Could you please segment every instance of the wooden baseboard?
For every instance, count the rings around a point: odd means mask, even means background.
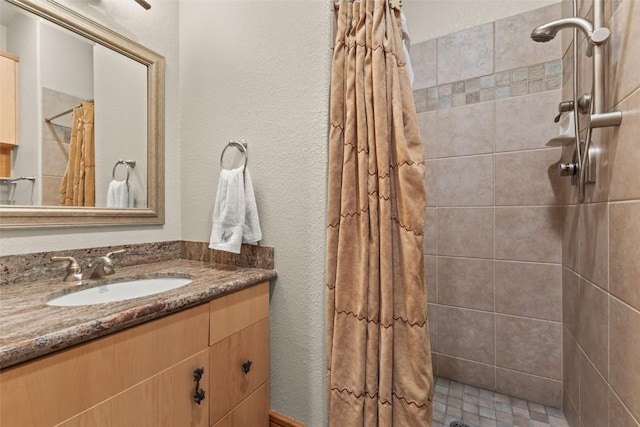
[[[300,423],[273,411],[270,411],[269,418],[269,427],[306,427]]]

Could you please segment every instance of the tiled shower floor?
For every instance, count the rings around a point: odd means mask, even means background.
[[[433,427],[449,427],[452,421],[462,421],[470,427],[569,427],[562,410],[530,402],[498,393],[437,377],[435,386],[433,404]]]

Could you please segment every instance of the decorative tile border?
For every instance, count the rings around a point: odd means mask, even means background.
[[[414,99],[417,113],[438,110],[518,96],[560,89],[562,84],[563,60],[555,60],[548,62],[492,74],[442,85],[434,86],[414,91]]]

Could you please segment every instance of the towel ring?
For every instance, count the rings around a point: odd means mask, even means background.
[[[127,173],[125,182],[128,184],[129,175],[130,171],[131,168],[135,168],[136,162],[135,160],[123,160],[121,159],[115,162],[112,172],[112,179],[115,180],[115,175],[116,169],[118,165],[124,165],[126,169],[126,173]]]
[[[229,141],[222,151],[220,159],[220,165],[221,169],[225,169],[223,163],[224,155],[227,149],[232,146],[236,148],[243,154],[245,159],[243,169],[246,169],[248,161],[247,144],[242,140],[239,142],[233,141]]]

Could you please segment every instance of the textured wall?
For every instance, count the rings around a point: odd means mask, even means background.
[[[640,158],[638,139],[640,130],[640,4],[637,0],[605,1],[605,24],[613,31],[605,49],[608,62],[605,109],[623,111],[623,119],[620,127],[599,129],[594,132],[593,143],[598,150],[597,183],[586,186],[586,203],[577,203],[577,186],[571,186],[568,179],[563,180],[565,209],[563,255],[564,409],[571,426],[640,426],[640,340],[640,281],[640,180],[636,172]],[[584,57],[584,44],[580,49],[582,84],[579,93],[589,92],[591,83],[591,60]],[[565,100],[571,97],[572,49],[566,49],[567,78],[563,87]],[[581,2],[580,14],[592,18],[591,2]],[[573,149],[572,145],[565,149],[564,161],[569,162]],[[571,32],[565,32],[568,46]]]
[[[271,299],[271,396],[273,409],[313,427],[326,425],[324,325],[325,313],[325,222],[330,42],[330,1],[214,1],[183,0],[180,7],[180,58],[182,121],[182,198],[183,240],[208,241],[211,229],[211,216],[217,186],[220,153],[229,139],[245,138],[249,145],[249,164],[264,236],[263,245],[275,247],[275,265],[278,273]]]
[[[175,240],[180,238],[180,165],[178,63],[178,3],[170,0],[158,0],[153,2],[153,7],[147,12],[133,1],[88,2],[76,0],[62,0],[61,3],[106,26],[148,47],[166,57],[166,109],[165,148],[166,160],[165,173],[166,221],[164,226],[151,226],[63,229],[27,230],[3,230],[0,248],[0,255],[16,254],[42,251],[149,242]]]

